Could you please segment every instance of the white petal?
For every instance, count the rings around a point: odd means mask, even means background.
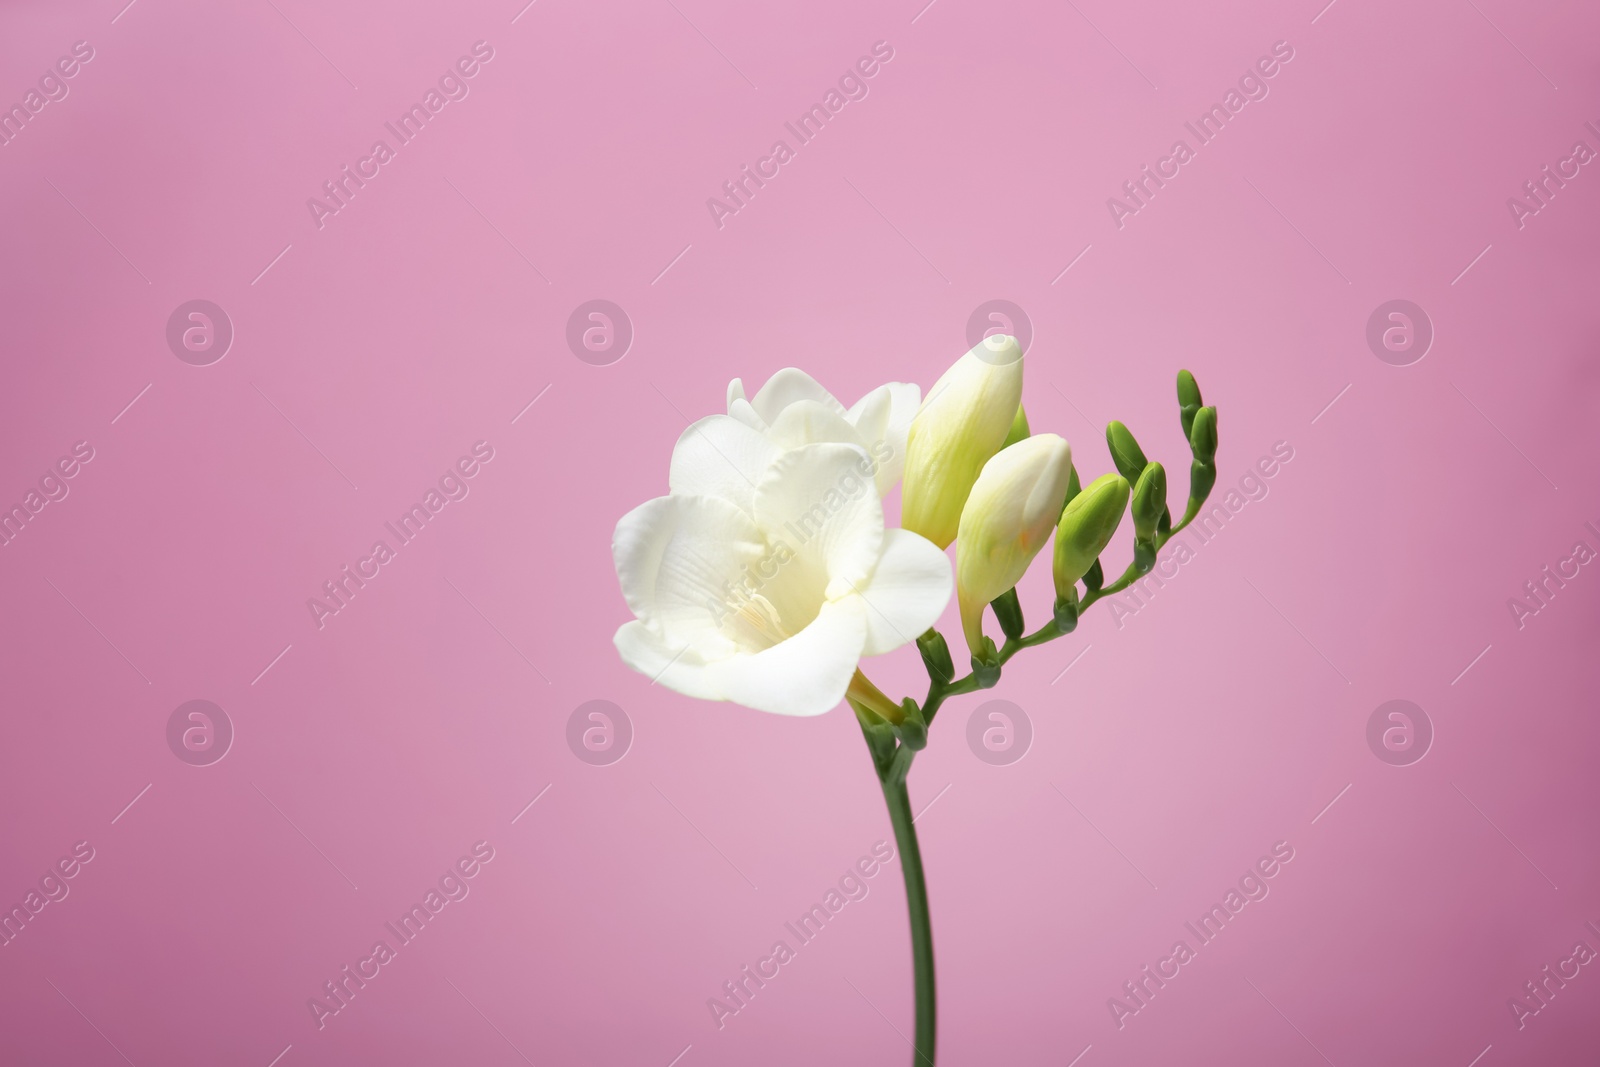
[[[674,495],[715,496],[731,501],[748,511],[759,479],[780,452],[761,432],[728,415],[712,415],[689,426],[675,445],[669,471],[669,488]]]
[[[680,644],[676,649],[639,620],[631,620],[618,629],[614,637],[614,643],[625,665],[669,689],[687,696],[709,700],[722,700],[704,661],[691,645]]]
[[[710,686],[723,698],[757,710],[787,715],[810,716],[823,714],[839,704],[858,663],[865,638],[865,608],[859,597],[851,596],[824,605],[815,619],[798,634],[758,654],[736,656],[704,667]]]
[[[729,405],[729,415],[744,424],[764,433],[767,429],[767,423],[755,410],[748,400],[741,397],[731,401]]]
[[[732,408],[736,400],[744,400],[746,396],[741,378],[736,377],[730,381],[727,391],[727,401],[730,415],[732,412]]]
[[[680,645],[693,640],[731,648],[725,638],[710,641],[730,609],[729,588],[739,584],[750,567],[758,563],[768,551],[760,531],[749,516],[732,503],[718,498],[674,495],[651,500],[625,515],[618,523],[613,540],[614,561],[624,597],[636,616],[664,641]]]
[[[849,409],[846,417],[855,427],[861,439],[879,465],[876,477],[880,496],[886,495],[900,479],[904,469],[907,437],[911,420],[915,417],[921,401],[920,388],[915,384],[889,383],[870,392]]]
[[[883,553],[870,581],[860,591],[867,606],[865,655],[883,654],[912,641],[936,622],[949,602],[953,586],[951,566],[946,554],[920,535],[899,529],[886,530]]]
[[[812,400],[832,409],[842,416],[845,412],[843,406],[822,386],[803,371],[793,368],[784,368],[776,373],[764,384],[751,401],[756,411],[769,423],[773,423],[782,409],[790,404],[800,400]]]
[[[763,590],[785,616],[791,618],[795,595],[835,598],[856,590],[869,579],[881,553],[884,529],[882,506],[870,478],[870,460],[858,446],[828,443],[808,445],[785,453],[767,470],[756,491],[753,513],[757,523],[773,546],[783,543],[795,554]]]
[[[816,443],[866,444],[856,430],[842,414],[827,406],[812,400],[801,400],[789,404],[778,413],[767,433],[767,438],[780,448],[788,450]]]

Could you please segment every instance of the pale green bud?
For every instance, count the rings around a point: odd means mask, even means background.
[[[1069,501],[1061,516],[1055,538],[1053,568],[1054,585],[1059,599],[1070,599],[1076,584],[1090,569],[1114,536],[1129,501],[1132,487],[1120,474],[1109,473],[1097,479]]]
[[[1132,511],[1136,541],[1153,544],[1157,529],[1166,507],[1167,482],[1164,468],[1158,463],[1149,463],[1132,491]]]
[[[983,341],[955,362],[932,388],[909,429],[902,504],[902,525],[944,549],[956,538],[966,501],[985,464],[1001,450],[1020,415],[1023,366],[1022,352],[1013,337],[997,335]]]
[[[1113,421],[1107,425],[1106,435],[1107,443],[1117,470],[1130,484],[1136,484],[1148,461],[1134,437],[1124,424],[1119,421]]]
[[[1032,436],[1000,452],[987,463],[975,483],[960,517],[956,568],[957,590],[963,628],[970,648],[976,653],[982,646],[982,614],[986,606],[1013,588],[1051,536],[1061,513],[1072,468],[1068,442],[1053,433]]]

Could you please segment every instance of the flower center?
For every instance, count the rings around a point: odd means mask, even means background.
[[[792,636],[777,608],[761,593],[744,595],[734,609],[725,616],[719,630],[743,648],[759,650],[768,648]]]

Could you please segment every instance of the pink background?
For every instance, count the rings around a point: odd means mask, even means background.
[[[616,518],[665,488],[667,456],[686,419],[720,410],[727,381],[801,364],[849,403],[881,381],[931,382],[963,349],[966,318],[985,299],[1016,301],[1033,322],[1025,398],[1034,428],[1068,436],[1085,480],[1109,468],[1102,424],[1121,417],[1171,470],[1186,465],[1170,381],[1186,365],[1221,411],[1220,493],[1281,440],[1295,459],[1136,616],[1095,608],[1075,636],[1019,658],[994,693],[1025,708],[1036,734],[1025,760],[990,767],[964,744],[976,696],[947,704],[910,781],[932,888],[944,1063],[1485,1064],[1577,1062],[1600,1042],[1600,974],[1590,965],[1519,1031],[1506,1001],[1600,922],[1594,654],[1600,580],[1589,566],[1519,631],[1506,601],[1596,525],[1599,174],[1588,166],[1519,230],[1505,202],[1600,122],[1597,15],[1578,2],[1523,7],[1500,0],[1189,4],[792,3],[499,1],[420,5],[95,0],[91,5],[8,4],[0,19],[0,103],[16,101],[79,39],[96,55],[0,154],[4,339],[0,501],[9,508],[80,439],[96,456],[0,555],[5,703],[0,900],[9,909],[80,839],[96,856],[0,955],[0,1061],[19,1064],[623,1064],[907,1062],[912,980],[899,870],[887,870],[720,1032],[705,1005],[890,828],[856,724],[846,710],[802,721],[688,700],[622,668],[610,637],[626,616],[608,553]],[[305,604],[479,439],[496,451],[470,488],[319,631]],[[496,851],[470,888],[320,1031],[306,1004],[479,839]],[[1270,889],[1120,1030],[1106,1004],[1278,840],[1296,851]],[[870,87],[720,230],[704,204],[881,39],[895,50]],[[480,39],[495,58],[320,231],[305,204]],[[1281,39],[1295,58],[1121,230],[1105,203]],[[567,716],[591,698],[621,704],[637,735],[621,763],[590,767],[566,747]],[[621,304],[637,335],[619,363],[591,367],[567,350],[566,318],[593,297]],[[1368,715],[1394,697],[1423,706],[1437,735],[1421,763],[1390,767],[1366,746]],[[1394,297],[1425,308],[1437,337],[1420,363],[1388,366],[1366,347],[1367,316]],[[167,316],[196,297],[225,308],[237,337],[220,363],[191,367],[166,347]],[[237,733],[222,762],[190,767],[166,746],[168,715],[196,697],[222,705]],[[923,671],[909,648],[869,665],[886,690],[909,693]],[[1032,621],[1049,609],[1044,565],[1023,587]]]

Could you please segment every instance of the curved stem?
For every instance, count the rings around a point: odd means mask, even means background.
[[[933,1067],[935,1060],[936,1030],[936,996],[931,924],[922,861],[905,780],[910,760],[897,762],[880,780],[894,832],[904,874],[911,931],[915,996],[915,1035],[913,1067]]]

